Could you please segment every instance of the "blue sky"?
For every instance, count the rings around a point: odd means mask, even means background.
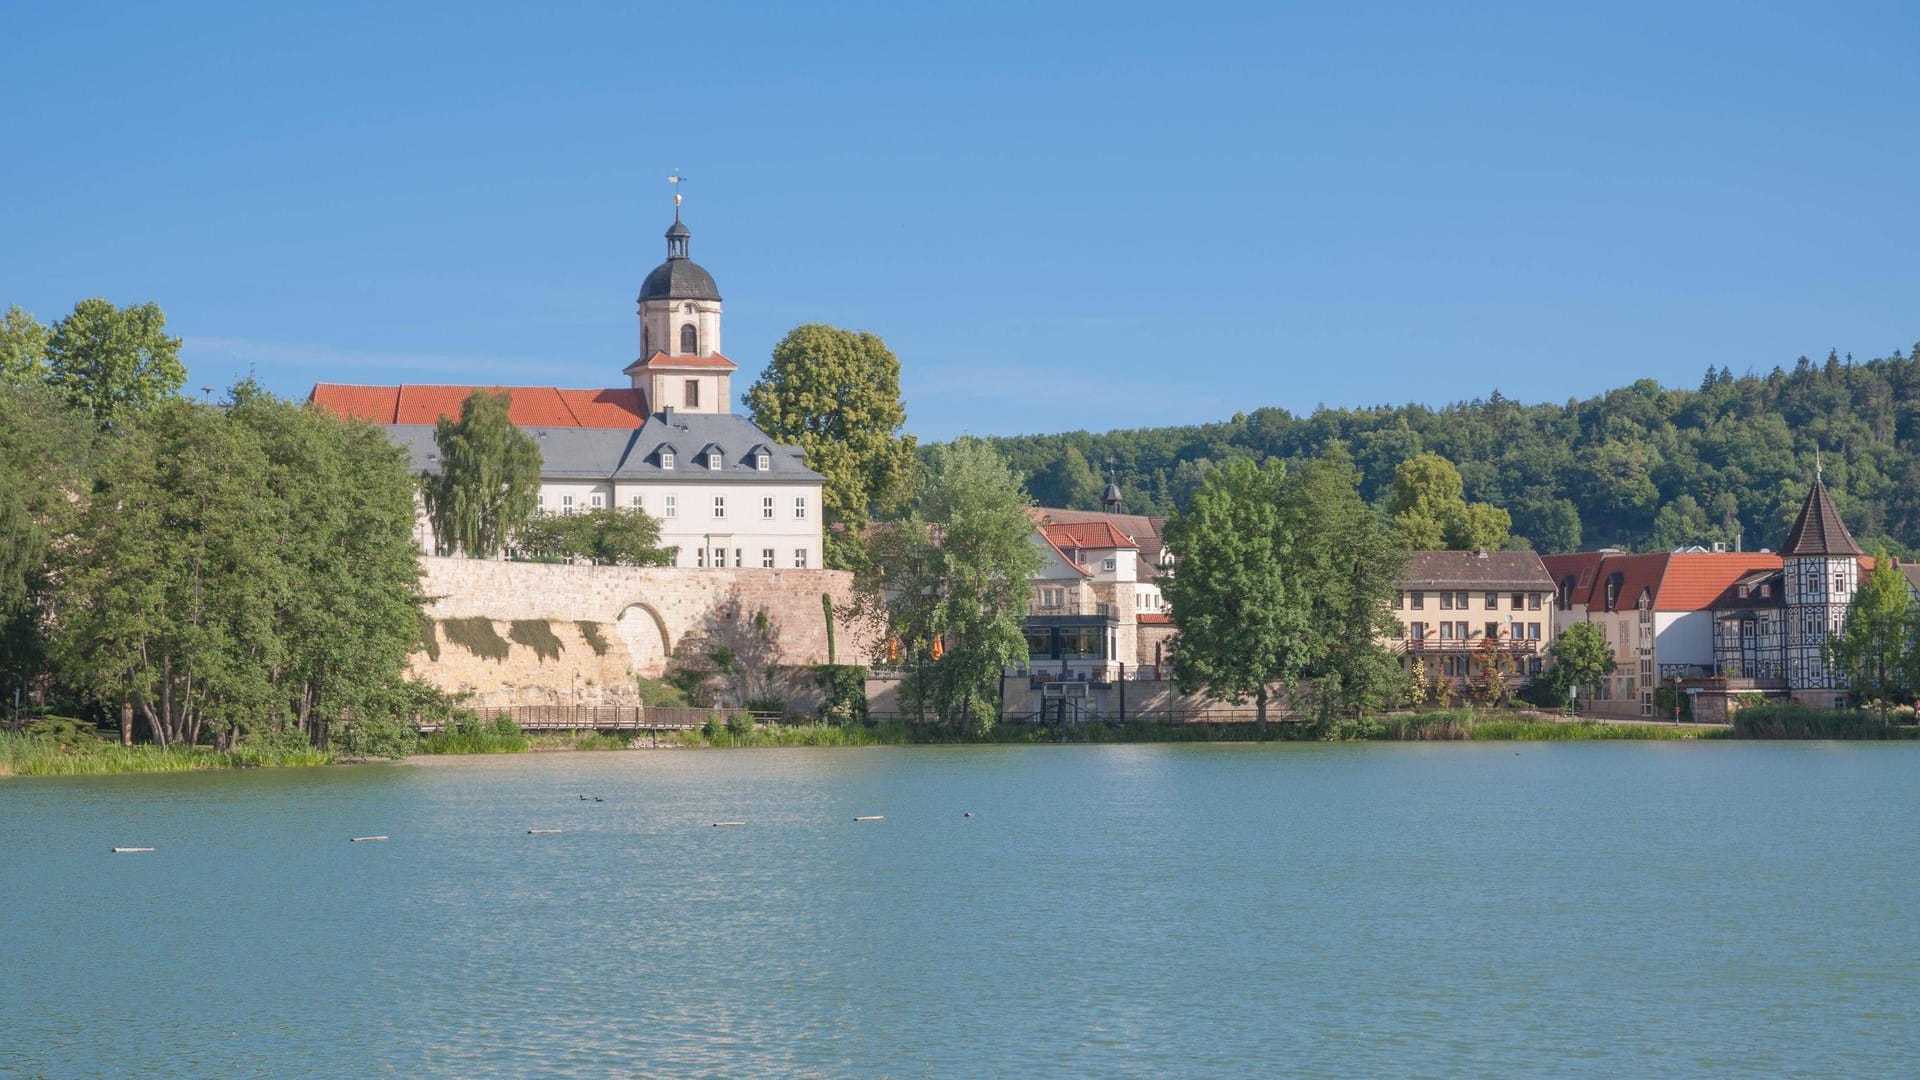
[[[669,170],[684,170],[693,257],[715,274],[727,303],[725,346],[746,388],[786,329],[813,320],[878,332],[902,357],[910,429],[928,438],[1206,421],[1247,409],[1508,397],[1556,401],[1646,377],[1691,387],[1707,364],[1762,370],[1834,348],[1866,359],[1920,341],[1920,95],[1914,79],[1920,12],[1916,5],[1172,5],[532,5],[206,6],[19,4],[0,14],[0,81],[12,151],[1,174],[0,306],[18,303],[50,322],[86,295],[163,305],[198,384],[225,385],[249,370],[276,392],[303,396],[314,381],[617,385],[638,344],[632,298],[664,250]]]

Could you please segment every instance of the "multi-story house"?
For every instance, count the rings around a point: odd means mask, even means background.
[[[1826,661],[1826,645],[1844,629],[1846,614],[1867,561],[1845,528],[1824,485],[1816,480],[1781,552],[1688,551],[1634,555],[1608,551],[1549,556],[1544,560],[1556,583],[1555,617],[1562,629],[1575,622],[1592,622],[1615,650],[1616,672],[1592,690],[1592,712],[1623,717],[1654,717],[1656,691],[1662,686],[1713,693],[1754,692],[1825,706],[1845,700],[1840,678]]]
[[[1159,582],[1173,567],[1161,538],[1162,519],[1120,513],[1033,508],[1028,512],[1035,525],[1033,540],[1044,558],[1041,570],[1034,576],[1025,626],[1030,657],[1021,672],[1041,677],[1103,682],[1116,678],[1158,678],[1167,667],[1173,626]],[[1118,506],[1118,489],[1109,486],[1109,506]]]
[[[1417,551],[1409,557],[1395,601],[1394,615],[1401,626],[1388,646],[1401,655],[1404,668],[1444,681],[1455,694],[1466,694],[1487,662],[1510,663],[1510,685],[1517,689],[1541,671],[1544,656],[1553,639],[1552,582],[1539,556],[1531,551]]]
[[[737,367],[720,352],[722,300],[711,274],[688,258],[690,230],[680,221],[677,199],[675,221],[666,234],[668,259],[647,275],[638,297],[640,356],[624,369],[629,386],[603,389],[566,389],[544,386],[493,387],[509,394],[509,419],[538,440],[543,459],[538,511],[561,516],[609,506],[643,510],[660,522],[663,545],[677,550],[676,565],[691,568],[817,568],[823,566],[821,475],[805,467],[799,448],[777,444],[747,418],[732,414],[730,377]],[[436,422],[455,417],[474,386],[357,386],[323,383],[315,385],[309,400],[339,415],[372,422],[408,451],[415,472],[437,471]],[[423,550],[434,551],[434,541],[423,513],[415,530]]]

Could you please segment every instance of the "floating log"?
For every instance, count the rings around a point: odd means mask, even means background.
[[[743,821],[718,821],[712,823],[712,827],[741,827],[747,824]]]
[[[884,815],[872,815],[870,816],[856,816],[853,820],[856,822],[876,822],[885,820]]]
[[[117,846],[112,848],[112,853],[146,853],[155,851],[155,847],[145,846]]]
[[[560,834],[562,830],[555,828],[532,828],[527,830],[529,835],[543,835]]]
[[[354,843],[371,842],[382,842],[386,841],[390,838],[385,835],[373,835],[371,836],[352,837],[350,842]]]

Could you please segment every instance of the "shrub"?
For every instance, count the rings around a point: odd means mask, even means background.
[[[548,661],[557,659],[564,647],[548,622],[543,620],[514,620],[510,623],[508,639],[531,649],[543,660]]]
[[[684,707],[690,704],[688,697],[680,688],[662,680],[642,677],[636,677],[636,687],[638,695],[643,705],[659,707]]]
[[[717,715],[709,714],[701,726],[700,731],[702,737],[710,741],[717,738],[721,730],[721,721]]]
[[[600,624],[591,621],[581,620],[574,623],[583,640],[596,656],[605,656],[608,652],[610,647],[608,642],[602,633]]]
[[[739,736],[744,735],[753,730],[753,720],[750,714],[746,712],[735,712],[728,717],[725,725],[727,733],[732,736]]]
[[[72,717],[53,715],[45,715],[26,724],[24,735],[48,740],[63,748],[89,745],[102,742],[95,725]]]
[[[491,620],[483,617],[466,617],[442,620],[440,625],[449,643],[460,645],[474,655],[483,659],[502,661],[509,655],[509,645],[498,634]]]
[[[1765,704],[1741,708],[1733,715],[1732,728],[1734,738],[1753,739],[1879,739],[1908,737],[1909,733],[1880,721],[1873,713],[1862,710],[1821,710],[1793,704]]]
[[[822,664],[815,667],[815,678],[825,698],[821,708],[821,719],[834,723],[864,722],[867,718],[867,702],[865,688],[867,669],[859,665]]]

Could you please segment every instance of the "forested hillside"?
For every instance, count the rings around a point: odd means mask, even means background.
[[[1522,405],[1499,395],[1436,409],[1418,405],[1320,410],[1305,418],[1267,407],[1210,425],[1014,437],[991,440],[1028,479],[1029,491],[1039,504],[1098,509],[1104,463],[1112,461],[1131,512],[1167,513],[1181,505],[1209,470],[1234,457],[1302,459],[1332,440],[1344,440],[1363,476],[1366,497],[1380,502],[1400,461],[1425,450],[1440,453],[1458,465],[1468,496],[1511,511],[1515,544],[1551,552],[1612,545],[1647,551],[1741,537],[1747,548],[1779,546],[1816,468],[1816,450],[1840,509],[1862,545],[1909,553],[1920,546],[1920,344],[1914,353],[1856,363],[1849,355],[1738,378],[1725,368],[1708,371],[1697,390],[1665,389],[1650,379],[1566,405]]]

